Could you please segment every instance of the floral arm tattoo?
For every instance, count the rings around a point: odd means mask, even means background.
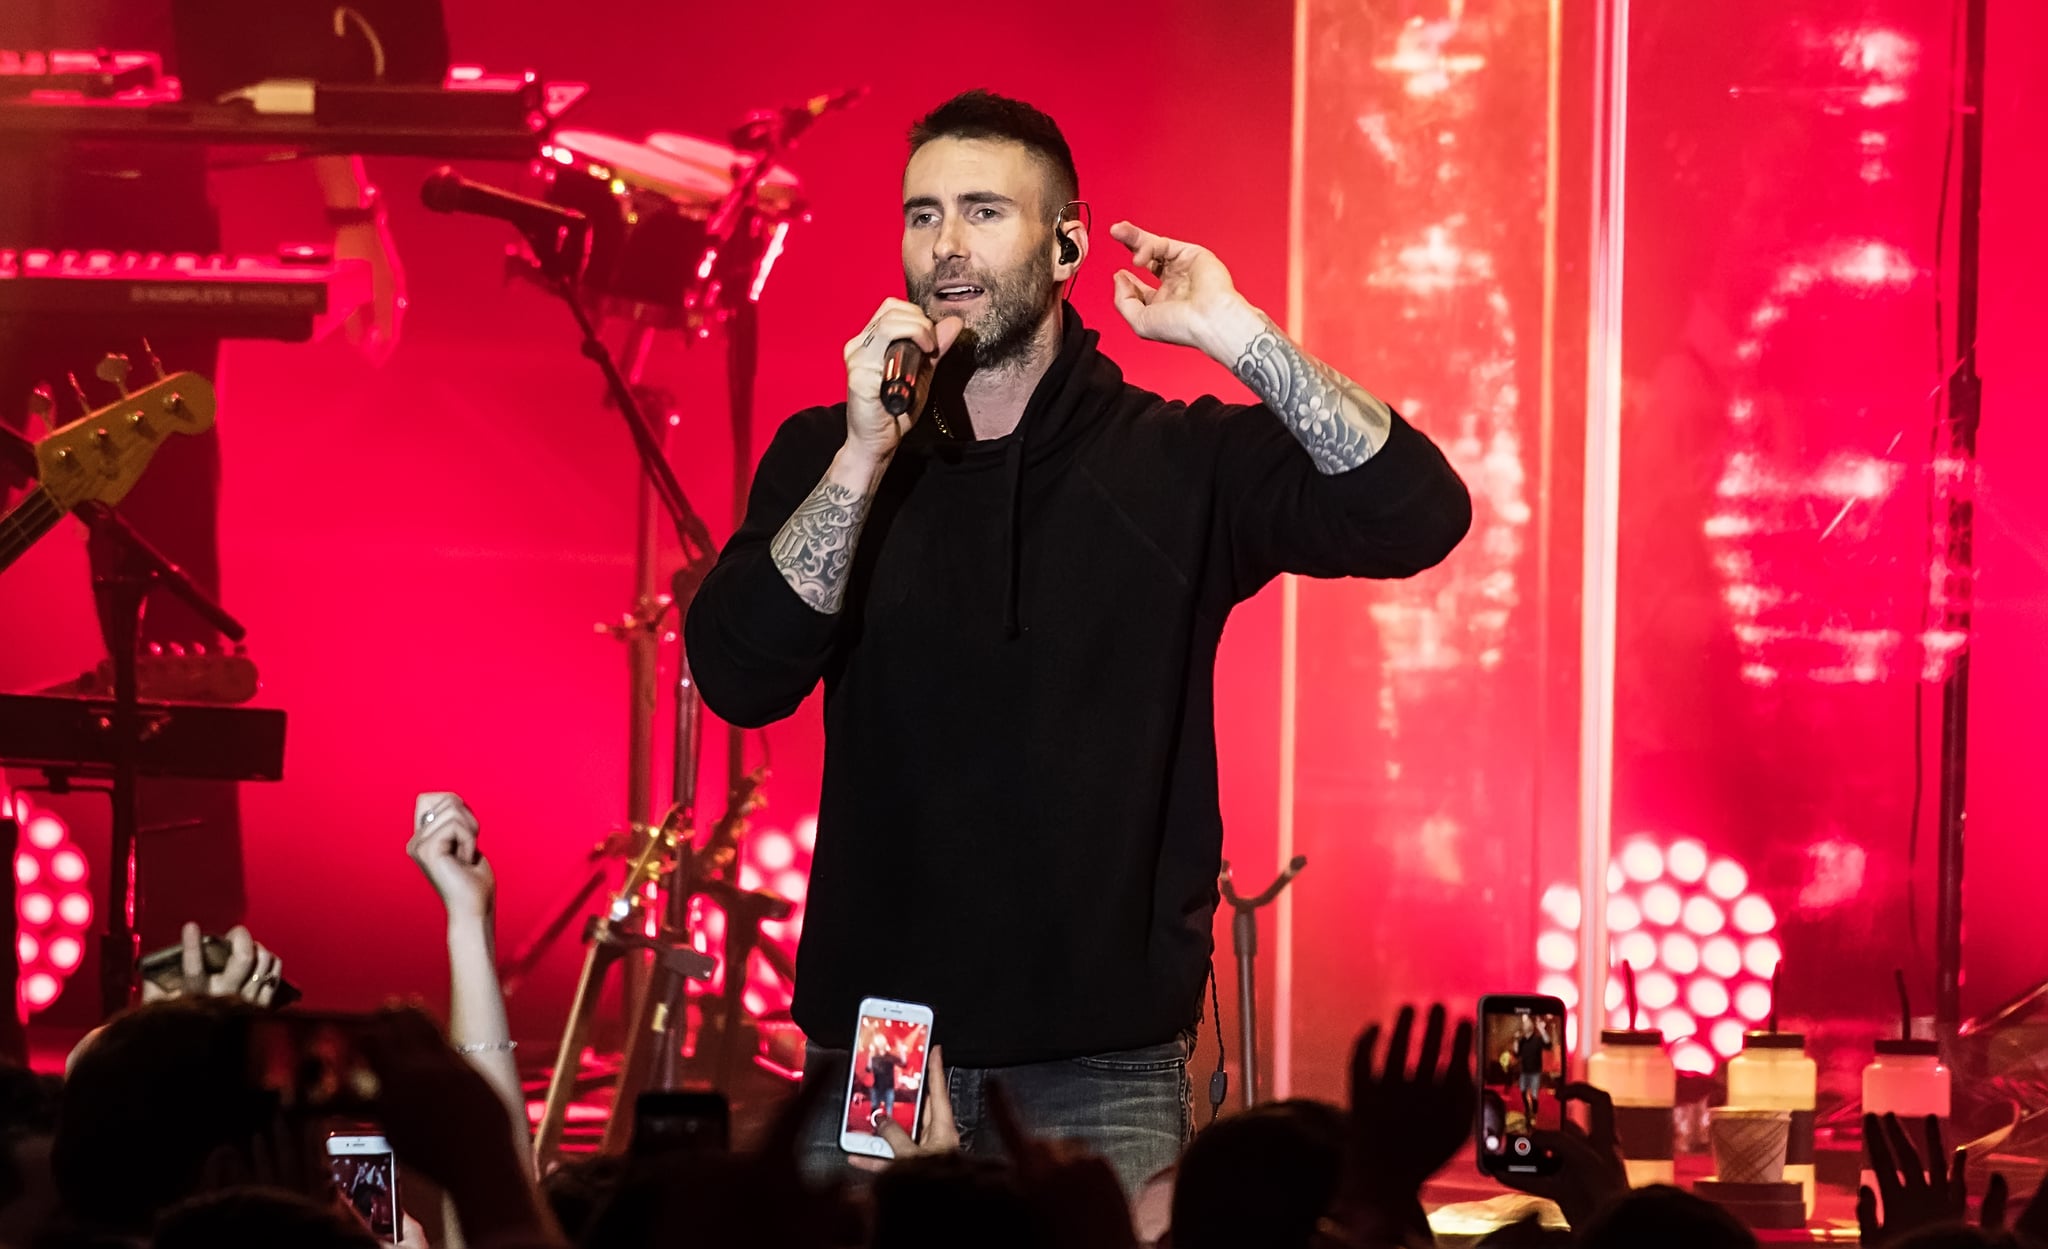
[[[823,614],[838,614],[843,604],[855,545],[870,508],[872,493],[864,494],[826,479],[821,481],[777,533],[770,546],[771,558],[787,583],[810,608]]]
[[[1384,446],[1391,433],[1392,414],[1388,406],[1334,369],[1300,349],[1268,319],[1264,328],[1244,349],[1233,367],[1237,376],[1273,410],[1310,455],[1320,472],[1330,476],[1360,466]]]

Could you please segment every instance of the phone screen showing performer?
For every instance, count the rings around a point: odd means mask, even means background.
[[[399,1240],[400,1220],[395,1156],[385,1136],[369,1134],[335,1134],[326,1141],[330,1174],[344,1199],[380,1241],[394,1244]]]
[[[888,1158],[895,1154],[877,1128],[890,1118],[915,1140],[920,1126],[933,1016],[928,1006],[871,997],[861,1003],[853,1044],[840,1137],[841,1149],[849,1153]]]
[[[1562,1090],[1565,1070],[1565,1015],[1560,999],[1539,995],[1491,995],[1482,999],[1480,1012],[1479,1097],[1476,1151],[1479,1167],[1490,1174],[1553,1174],[1561,1160],[1541,1134],[1559,1132],[1563,1124]]]

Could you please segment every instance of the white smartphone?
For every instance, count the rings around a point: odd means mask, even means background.
[[[893,1150],[876,1129],[890,1117],[914,1140],[920,1130],[924,1101],[924,1079],[929,1053],[934,1012],[926,1005],[869,997],[860,1004],[841,1123],[840,1148],[847,1153],[883,1158],[894,1158]]]
[[[339,1190],[379,1240],[395,1244],[399,1239],[401,1222],[395,1156],[385,1136],[368,1134],[337,1134],[328,1137],[326,1144],[330,1172]]]

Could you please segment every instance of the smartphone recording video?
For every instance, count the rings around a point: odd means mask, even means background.
[[[1496,995],[1481,999],[1479,1116],[1476,1149],[1480,1169],[1492,1174],[1551,1174],[1559,1168],[1559,1158],[1537,1133],[1561,1131],[1564,1111],[1561,1096],[1565,1071],[1565,1017],[1559,998],[1534,995]]]
[[[395,1157],[387,1140],[379,1134],[336,1134],[327,1139],[329,1170],[337,1189],[378,1239],[389,1244],[399,1240],[400,1220]]]
[[[932,1025],[931,1009],[917,1004],[870,998],[863,1001],[854,1038],[840,1143],[845,1152],[888,1158],[894,1154],[877,1130],[889,1118],[914,1139],[918,1130]]]

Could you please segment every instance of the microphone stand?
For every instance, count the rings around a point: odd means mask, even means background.
[[[1232,930],[1234,953],[1237,961],[1242,1061],[1242,1105],[1248,1109],[1256,1103],[1258,1095],[1258,1064],[1256,1046],[1255,961],[1257,950],[1256,911],[1274,900],[1306,865],[1306,857],[1296,855],[1279,877],[1263,891],[1250,898],[1241,897],[1235,890],[1229,863],[1224,863],[1218,880],[1222,897],[1235,911]]]
[[[717,546],[707,526],[689,504],[662,450],[660,437],[641,410],[634,393],[575,292],[587,231],[586,221],[578,226],[550,231],[531,229],[522,231],[531,245],[547,283],[569,308],[582,335],[581,353],[600,368],[614,404],[626,420],[646,475],[685,549],[695,557],[716,557]]]
[[[559,1148],[579,1061],[607,968],[630,952],[648,948],[654,955],[652,977],[638,993],[618,1073],[606,1142],[616,1146],[630,1134],[635,1099],[658,1072],[666,1082],[676,1062],[666,1051],[677,1044],[685,979],[708,980],[717,964],[691,948],[671,884],[652,939],[639,934],[639,924],[614,912],[593,922],[586,935],[589,948],[556,1061],[535,1143],[536,1155],[545,1166]],[[679,589],[701,582],[718,550],[709,528],[687,500],[663,452],[659,435],[642,411],[635,390],[624,375],[576,293],[586,228],[524,230],[546,282],[569,308],[582,336],[580,351],[602,371],[613,402],[626,421],[654,497],[666,513],[685,551],[686,564],[673,583]],[[684,655],[677,688],[678,738],[674,763],[674,802],[663,830],[649,831],[651,839],[673,838],[673,860],[662,872],[669,880],[694,843],[695,749],[699,698]],[[619,898],[632,913],[643,899]],[[661,853],[659,844],[647,846],[646,854]]]

